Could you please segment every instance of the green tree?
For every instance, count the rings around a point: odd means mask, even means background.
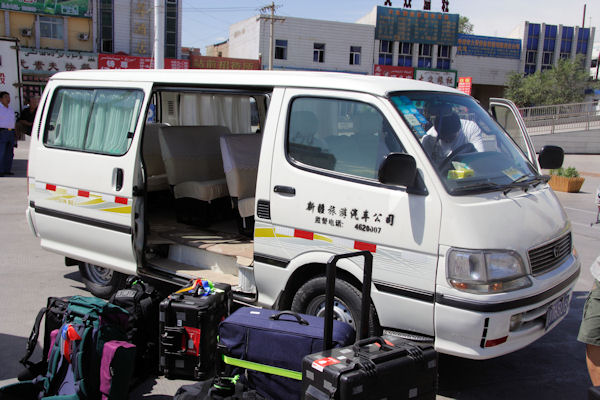
[[[468,17],[464,16],[459,16],[459,24],[458,29],[459,33],[470,34],[474,33],[473,32],[473,24],[471,23],[470,22]]]
[[[582,58],[578,57],[575,61],[565,60],[560,60],[557,66],[551,69],[536,73],[525,77],[519,73],[514,73],[509,76],[507,88],[504,95],[520,107],[561,104],[580,102],[584,100],[585,90],[592,87],[592,83],[586,70],[582,68],[583,62]]]

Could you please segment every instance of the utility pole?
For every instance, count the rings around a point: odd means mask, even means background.
[[[586,9],[587,4],[584,4],[583,12],[582,27],[583,28],[585,27],[585,23]]]
[[[260,16],[259,19],[263,19],[270,20],[269,53],[269,62],[268,69],[271,70],[273,69],[273,63],[274,41],[274,23],[277,21],[285,22],[285,18],[277,16],[275,16],[275,10],[281,6],[275,6],[274,2],[272,2],[271,5],[265,6],[260,9],[261,13],[265,12],[270,11],[270,16]]]

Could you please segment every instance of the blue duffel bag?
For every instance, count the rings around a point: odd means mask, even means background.
[[[280,311],[245,307],[239,309],[219,324],[219,349],[222,353],[225,364],[246,370],[247,386],[266,398],[274,400],[300,399],[302,386],[302,361],[305,356],[323,350],[324,318],[287,311]],[[354,344],[355,330],[349,325],[340,321],[333,321],[333,347],[342,347]]]

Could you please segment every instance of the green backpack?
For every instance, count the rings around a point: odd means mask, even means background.
[[[135,358],[135,346],[127,342],[125,333],[128,316],[127,312],[121,308],[98,298],[91,297],[73,296],[69,301],[61,328],[52,332],[50,350],[48,356],[48,368],[46,373],[31,380],[17,383],[0,388],[0,400],[32,399],[61,400],[107,400],[126,399]]]

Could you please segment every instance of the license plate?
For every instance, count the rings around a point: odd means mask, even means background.
[[[545,330],[549,329],[557,320],[561,318],[568,313],[570,304],[570,293],[566,293],[552,303],[549,307],[546,314],[546,319]]]

